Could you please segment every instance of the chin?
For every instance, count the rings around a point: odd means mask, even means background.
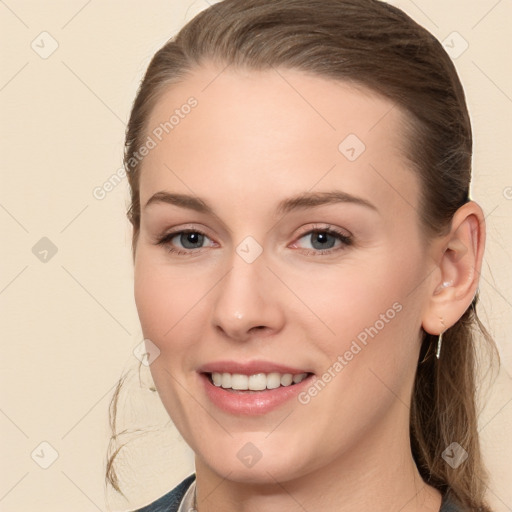
[[[226,464],[216,465],[211,468],[214,472],[227,478],[231,481],[244,484],[263,485],[274,485],[278,482],[280,483],[292,480],[306,474],[305,469],[303,474],[296,470],[292,471],[290,467],[285,464],[277,463],[274,461],[270,463],[265,463],[261,459],[256,465],[251,468],[241,468],[240,465],[232,464]]]
[[[284,482],[296,479],[307,475],[312,469],[304,450],[294,445],[287,446],[278,439],[272,445],[250,441],[255,439],[255,435],[249,435],[242,438],[230,439],[229,446],[217,445],[217,450],[195,451],[202,455],[196,456],[196,463],[204,464],[217,474],[227,478],[231,481],[247,484],[264,485],[274,485],[278,482]],[[269,433],[262,433],[261,438],[267,437]],[[256,447],[261,445],[261,449]]]

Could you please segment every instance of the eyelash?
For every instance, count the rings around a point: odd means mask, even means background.
[[[352,238],[330,226],[314,226],[297,237],[297,241],[307,235],[311,235],[315,233],[325,233],[334,237],[342,243],[339,247],[322,250],[316,250],[302,249],[306,255],[311,256],[327,255],[342,250],[353,244]],[[165,247],[169,253],[180,255],[191,256],[198,253],[202,248],[183,250],[172,247],[169,242],[173,238],[178,235],[190,233],[195,233],[203,236],[209,238],[207,234],[198,229],[183,229],[168,233],[163,236],[158,238],[155,244],[160,245]]]

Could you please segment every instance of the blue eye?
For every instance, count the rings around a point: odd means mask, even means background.
[[[169,252],[180,254],[189,254],[195,250],[203,248],[206,240],[211,241],[204,233],[196,230],[182,230],[176,232],[168,233],[157,241],[157,245],[162,245],[166,247]],[[209,245],[213,245],[211,242]]]
[[[306,255],[323,255],[332,253],[343,249],[351,245],[352,241],[351,237],[344,234],[331,227],[316,228],[315,228],[303,234],[294,244],[294,246],[305,251]],[[180,255],[191,255],[198,254],[200,249],[207,247],[212,247],[216,245],[208,236],[200,231],[191,229],[177,231],[166,234],[157,240],[155,244],[164,246],[168,252]],[[298,243],[303,240],[303,243]]]
[[[204,241],[205,237],[202,233],[190,231],[186,232],[182,232],[173,237],[171,241],[176,238],[182,246],[184,248],[189,249],[193,249],[200,248]]]
[[[352,239],[348,236],[332,228],[317,228],[309,231],[300,237],[297,243],[302,240],[305,240],[305,244],[301,248],[308,250],[308,254],[324,254],[336,251],[344,248],[352,244]]]
[[[326,232],[317,231],[313,232],[302,238],[309,237],[311,245],[314,249],[321,250],[329,249],[335,246],[337,240],[335,236]]]

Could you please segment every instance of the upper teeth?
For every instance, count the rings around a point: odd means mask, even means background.
[[[229,388],[236,390],[250,390],[257,391],[267,389],[274,389],[283,386],[288,386],[301,382],[309,374],[303,373],[294,375],[292,374],[268,373],[270,374],[261,373],[250,375],[223,373],[215,372],[211,374],[214,385],[218,387]]]

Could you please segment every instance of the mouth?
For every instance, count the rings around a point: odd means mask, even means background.
[[[294,373],[280,373],[276,372],[266,373],[261,372],[248,375],[239,373],[217,372],[205,372],[204,374],[211,384],[216,387],[221,388],[229,392],[240,393],[259,393],[275,389],[292,387],[300,383],[313,375],[311,372]]]
[[[303,391],[314,382],[315,375],[311,372],[296,368],[259,361],[254,361],[247,363],[239,363],[231,361],[225,361],[209,364],[198,369],[198,374],[202,383],[202,389],[210,403],[223,412],[235,416],[249,416],[256,417],[261,416],[281,407],[286,403],[292,403],[299,395]]]

